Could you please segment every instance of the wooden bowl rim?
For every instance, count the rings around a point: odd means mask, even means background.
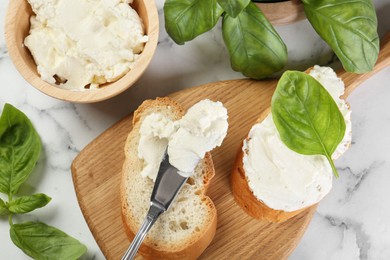
[[[254,2],[262,11],[272,25],[285,25],[289,24],[305,19],[303,4],[301,0],[282,0],[277,2]],[[286,10],[293,11],[286,14]]]
[[[271,2],[273,1],[267,2],[254,2],[256,5],[261,6],[265,5],[270,6],[274,6],[279,8],[284,7],[289,7],[294,6],[303,5],[301,0],[279,0],[281,1]]]
[[[159,32],[159,24],[157,8],[154,1],[142,0],[138,0],[143,2],[145,6],[146,16],[148,20],[147,25],[145,25],[145,31],[147,31],[148,41],[145,46],[143,51],[137,60],[134,67],[121,78],[114,82],[110,83],[106,86],[98,89],[82,91],[75,91],[63,89],[54,86],[44,81],[30,70],[26,68],[20,52],[18,51],[17,44],[24,44],[16,41],[15,33],[17,24],[13,21],[18,10],[23,3],[28,4],[26,0],[13,0],[9,2],[6,16],[5,25],[5,38],[8,52],[16,68],[25,80],[31,85],[43,93],[55,98],[66,101],[78,103],[90,103],[102,101],[108,99],[121,93],[133,85],[139,79],[146,69],[152,59],[157,47]]]

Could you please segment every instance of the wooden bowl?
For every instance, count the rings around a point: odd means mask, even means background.
[[[269,21],[274,25],[284,25],[288,24],[304,19],[305,17],[302,1],[298,0],[287,0],[289,1],[271,2],[267,2],[261,3],[259,2],[255,3],[261,10]]]
[[[30,17],[33,13],[31,8],[26,0],[13,0],[9,2],[6,19],[5,32],[7,48],[11,58],[17,69],[27,82],[42,92],[55,98],[67,101],[81,103],[90,103],[104,100],[119,94],[134,84],[144,72],[151,60],[157,46],[159,28],[158,15],[154,1],[146,0],[134,0],[132,6],[137,12],[144,24],[146,33],[149,39],[134,66],[135,67],[117,81],[109,83],[98,89],[81,91],[74,91],[62,89],[52,85],[42,80],[37,71],[37,67],[30,52],[23,44],[25,37],[28,35],[30,27]]]

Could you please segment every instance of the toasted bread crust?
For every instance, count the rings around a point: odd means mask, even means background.
[[[243,166],[243,158],[244,154],[241,148],[241,146],[236,158],[233,169],[231,175],[231,184],[232,192],[237,203],[246,213],[256,219],[271,222],[277,223],[285,221],[290,218],[291,218],[305,210],[307,207],[301,209],[296,211],[288,212],[281,210],[275,210],[269,207],[255,197],[253,193],[249,188],[247,180]]]
[[[214,213],[210,218],[210,223],[209,228],[205,230],[205,231],[200,238],[181,250],[175,251],[163,251],[157,250],[151,246],[144,243],[140,246],[139,252],[143,257],[145,259],[159,259],[163,260],[178,259],[188,260],[197,259],[209,245],[214,237],[216,231],[217,225],[217,217],[216,210],[213,203],[209,197],[205,196],[206,203],[210,205],[210,208],[213,208],[212,212]],[[125,229],[127,235],[130,241],[134,240],[135,234],[130,228],[127,224],[128,220],[126,217],[126,213],[125,208],[122,207],[122,219]]]
[[[290,218],[298,214],[306,209],[306,208],[290,212],[286,212],[281,210],[276,210],[269,207],[261,201],[256,198],[253,193],[250,189],[245,172],[243,165],[243,159],[244,153],[242,150],[242,143],[238,151],[231,175],[231,186],[233,195],[238,205],[249,215],[256,219],[275,223],[279,223],[285,221]],[[259,117],[256,121],[256,123],[262,122],[271,112],[271,108],[269,107],[261,113]]]
[[[289,212],[281,210],[276,210],[269,207],[260,200],[256,198],[252,192],[249,187],[248,182],[243,165],[243,159],[244,153],[242,150],[242,145],[241,145],[236,157],[236,160],[233,167],[230,180],[231,184],[232,192],[237,203],[246,213],[256,219],[271,222],[277,223],[285,221],[297,215],[303,211],[310,207],[310,206],[295,211]],[[271,106],[261,113],[256,123],[262,122],[271,112]],[[313,67],[309,67],[305,72],[305,73],[309,74]],[[347,148],[351,145],[348,143],[344,145]],[[352,135],[349,131],[348,135]],[[337,159],[339,155],[333,159]],[[349,106],[348,102],[347,104],[348,108]]]
[[[204,186],[199,195],[203,203],[208,207],[209,216],[204,216],[207,220],[208,224],[206,229],[199,235],[193,237],[181,248],[161,250],[154,245],[153,241],[145,239],[139,250],[140,254],[146,259],[195,259],[200,256],[211,242],[215,234],[217,225],[217,211],[211,199],[205,195],[209,184],[215,173],[212,158],[210,153],[206,153],[205,157],[201,162],[203,182]],[[136,170],[129,171],[130,167],[134,167],[130,160],[128,151],[134,148],[134,139],[137,135],[143,118],[158,108],[165,109],[169,107],[175,114],[175,118],[180,119],[184,114],[184,109],[177,103],[168,98],[158,98],[155,100],[146,100],[141,105],[134,113],[133,120],[133,128],[127,138],[125,146],[125,161],[123,166],[120,193],[122,207],[121,212],[123,224],[127,235],[130,241],[134,240],[135,234],[139,228],[132,220],[129,214],[129,206],[127,202],[126,185],[128,174],[135,174],[140,173]]]
[[[145,114],[146,111],[152,108],[163,107],[172,107],[172,109],[178,116],[182,117],[185,113],[183,108],[176,102],[172,100],[167,97],[159,97],[154,100],[146,100],[134,111],[133,116],[133,126],[134,126],[140,121],[142,117],[147,115],[148,113]]]

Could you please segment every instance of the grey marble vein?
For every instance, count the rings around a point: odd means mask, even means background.
[[[353,196],[359,189],[361,185],[367,177],[371,174],[373,170],[383,165],[385,163],[381,161],[374,161],[366,168],[365,168],[358,172],[353,172],[351,168],[349,166],[342,168],[339,169],[344,172],[346,173],[342,174],[348,176],[348,182],[346,188],[346,194],[344,198],[338,201],[344,204],[345,204],[349,201],[350,201]]]
[[[45,117],[49,119],[55,126],[55,130],[58,138],[55,143],[51,142],[45,145],[43,149],[45,154],[47,166],[49,169],[64,172],[68,172],[72,160],[80,151],[75,145],[71,134],[60,122],[56,117],[52,114],[55,110],[49,110],[45,109],[41,110],[37,108],[31,106],[29,107],[36,110],[41,118]],[[65,157],[61,156],[66,150],[70,156]],[[46,133],[40,132],[41,138]],[[59,163],[58,158],[61,158],[61,163]]]
[[[92,252],[90,252],[88,251],[87,253],[80,258],[80,260],[93,260],[98,259],[96,254]]]
[[[162,16],[163,16],[164,12],[163,6],[159,6],[158,9],[158,13],[159,17]]]
[[[91,131],[93,130],[91,126],[89,124],[87,119],[82,116],[78,109],[78,108],[79,107],[74,104],[71,105],[71,106],[75,113],[75,114],[78,118],[81,123],[82,121],[83,126],[87,129]]]
[[[356,243],[359,250],[359,259],[362,260],[368,259],[368,250],[369,252],[371,246],[370,242],[370,238],[369,235],[364,232],[363,224],[360,222],[354,220],[337,218],[329,215],[324,216],[324,218],[328,221],[330,225],[341,229],[344,231],[345,230],[351,230],[355,233],[356,237]]]
[[[173,40],[167,35],[161,35],[159,40],[158,43],[159,48],[161,47],[168,48],[172,48],[174,45],[175,44]]]
[[[8,51],[5,44],[4,45],[0,45],[0,62],[4,57],[8,57]]]

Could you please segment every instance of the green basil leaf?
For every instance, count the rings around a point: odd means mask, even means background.
[[[8,207],[7,206],[4,201],[0,198],[0,216],[3,215],[8,215],[9,213]]]
[[[10,212],[17,214],[21,214],[25,213],[30,212],[38,208],[44,207],[46,205],[50,202],[51,198],[44,194],[40,193],[41,194],[36,194],[29,196],[23,196],[9,202],[8,208]]]
[[[328,44],[336,54],[342,63],[346,71],[357,73],[362,73],[371,71],[376,62],[379,51],[379,39],[377,31],[377,19],[374,6],[370,0],[328,0],[324,1],[312,0],[303,0],[305,14],[315,30]]]
[[[11,105],[7,104],[4,107],[0,120],[0,192],[12,195],[16,193],[22,183],[26,180],[33,169],[39,157],[41,149],[41,144],[40,139],[29,119],[20,111]]]
[[[167,32],[174,41],[178,44],[184,44],[184,42],[189,41],[193,39],[201,34],[210,30],[214,27],[224,10],[218,5],[217,0],[166,0],[164,5],[165,23],[165,27]]]
[[[217,0],[219,5],[221,6],[228,15],[232,17],[236,17],[250,2],[252,0]]]
[[[281,38],[256,5],[251,2],[235,19],[227,14],[224,15],[222,27],[223,35],[224,40],[230,55],[231,65],[234,70],[242,72],[245,76],[256,79],[261,79],[271,75],[271,74],[280,70],[284,67],[287,61],[287,49]]]
[[[13,243],[18,247],[26,254],[35,259],[43,259],[47,260],[51,259],[55,260],[66,259],[77,259],[87,251],[86,247],[74,238],[69,236],[65,233],[55,228],[39,222],[26,222],[19,224],[14,224],[11,226],[10,233]]]
[[[280,79],[272,98],[271,108],[273,119],[282,141],[292,150],[298,153],[306,155],[311,155],[318,154],[326,156],[330,163],[336,177],[339,177],[331,157],[338,145],[342,140],[344,136],[346,127],[344,118],[333,98],[323,86],[319,82],[309,75],[305,73],[296,71],[286,71]]]

